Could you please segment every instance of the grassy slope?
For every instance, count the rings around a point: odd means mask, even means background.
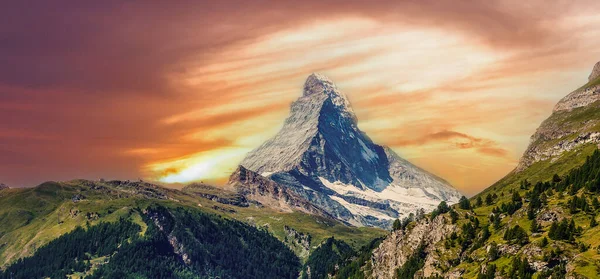
[[[184,206],[261,226],[266,227],[279,239],[283,241],[285,237],[284,224],[312,236],[313,249],[323,240],[331,236],[344,240],[356,248],[386,233],[378,229],[349,227],[339,222],[301,213],[283,213],[270,209],[253,206],[245,208],[222,204],[174,190],[166,190],[170,200],[156,200],[133,194],[129,190],[106,186],[108,190],[92,190],[82,181],[71,182],[48,182],[34,188],[24,189],[10,189],[0,191],[0,223],[4,225],[0,226],[0,267],[14,261],[19,258],[30,255],[39,247],[59,236],[89,222],[93,224],[102,221],[115,221],[122,217],[127,217],[138,223],[143,223],[138,213],[131,209],[137,207],[142,209],[154,202],[159,202],[165,206],[174,207]],[[87,198],[76,203],[70,199],[77,194],[82,194]],[[98,214],[98,218],[87,219],[86,213]]]
[[[589,87],[595,86],[600,84],[600,77],[599,77],[594,80],[590,81],[578,89],[578,90]]]
[[[473,200],[480,196],[484,196],[491,192],[506,191],[518,187],[520,182],[525,179],[532,181],[544,181],[548,180],[555,174],[562,176],[572,169],[583,164],[587,156],[591,155],[596,148],[596,144],[588,144],[579,146],[573,150],[563,153],[560,157],[553,160],[546,160],[535,163],[519,173],[512,172],[497,182],[474,197]],[[577,108],[570,111],[563,111],[554,113],[542,123],[542,127],[557,129],[571,133],[557,139],[546,141],[540,139],[531,145],[541,147],[542,149],[551,148],[559,142],[565,140],[571,140],[577,137],[577,135],[588,132],[600,132],[600,101],[584,107]],[[592,84],[600,84],[600,78],[583,86],[588,87]]]
[[[537,162],[521,172],[512,172],[471,199],[473,205],[479,196],[484,200],[488,194],[496,194],[499,198],[493,205],[476,208],[474,212],[482,225],[490,223],[488,217],[494,207],[510,201],[512,191],[518,191],[521,196],[525,195],[526,190],[520,189],[520,183],[525,179],[534,184],[539,181],[549,181],[555,173],[562,177],[567,174],[573,169],[582,165],[585,161],[597,148],[597,144],[585,144],[563,154],[558,158]],[[580,213],[571,216],[565,208],[567,200],[571,198],[567,193],[561,199],[556,194],[549,199],[547,208],[558,208],[565,212],[565,217],[575,219],[576,225],[584,228],[584,233],[577,240],[592,246],[589,250],[582,253],[575,246],[558,241],[550,240],[550,245],[543,249],[545,253],[550,253],[551,249],[558,247],[565,249],[565,253],[574,259],[574,272],[587,278],[595,278],[600,272],[600,256],[596,247],[600,247],[600,227],[588,228],[591,218],[590,214]],[[572,140],[582,133],[600,131],[600,102],[596,102],[585,107],[575,109],[571,111],[555,113],[541,125],[548,127],[558,127],[562,130],[576,132],[548,142],[541,140],[532,144],[545,148],[551,147],[563,140]],[[502,227],[497,231],[491,229],[491,236],[484,246],[471,253],[472,258],[484,259],[486,255],[486,245],[493,241],[499,244],[504,244],[503,235],[507,227],[512,227],[518,224],[529,232],[531,222],[526,215],[527,202],[522,209],[502,220]],[[464,278],[476,278],[483,262],[477,260],[470,263],[463,260],[457,267],[465,270]],[[496,264],[499,270],[510,267],[512,257],[502,257],[490,263]],[[543,237],[547,237],[548,224],[544,225],[541,235],[529,236],[532,245],[537,245]],[[600,84],[600,77],[584,86],[590,86]],[[454,206],[461,217],[467,212]],[[467,220],[459,220],[459,226]],[[440,249],[444,243],[438,243]],[[455,257],[450,255],[443,255],[449,257]]]
[[[534,184],[539,181],[549,181],[555,173],[562,176],[574,168],[581,166],[585,161],[587,156],[591,155],[597,148],[595,144],[587,144],[569,152],[564,153],[560,158],[553,162],[549,160],[538,162],[522,172],[516,173],[511,173],[470,200],[473,205],[478,197],[485,199],[485,195],[495,193],[500,198],[492,205],[475,208],[474,212],[482,225],[490,224],[488,217],[494,207],[498,206],[502,203],[508,203],[511,198],[510,191],[518,191],[522,197],[527,190],[520,189],[520,182],[525,179]],[[566,193],[561,199],[555,194],[549,198],[547,208],[561,208],[565,213],[565,217],[574,219],[577,226],[584,227],[584,233],[577,240],[591,245],[590,249],[584,253],[579,252],[578,248],[559,241],[549,240],[551,244],[542,250],[548,254],[555,246],[564,248],[566,254],[577,258],[575,272],[588,278],[594,278],[600,270],[600,256],[595,248],[600,245],[600,227],[590,229],[589,225],[591,218],[588,214],[581,212],[571,216],[566,207],[567,200],[572,197]],[[507,227],[521,226],[529,232],[531,222],[526,215],[527,201],[523,207],[514,214],[503,219],[501,228],[497,231],[491,229],[492,237],[485,243],[489,244],[493,241],[499,244],[504,244],[503,235]],[[463,262],[457,267],[467,270],[463,278],[476,278],[482,263],[476,261],[471,263]],[[510,267],[512,257],[502,257],[490,263],[495,264],[500,269]],[[548,237],[547,232],[549,225],[542,227],[542,233],[534,237],[530,233],[529,240],[535,245],[540,242],[543,237]],[[485,246],[472,253],[471,257],[486,257]],[[456,209],[462,217],[466,211]]]
[[[88,212],[95,212],[102,217],[97,220],[90,220],[91,224],[101,221],[116,221],[121,216],[126,217],[131,216],[131,207],[140,205],[144,201],[128,198],[122,199],[104,198],[99,195],[92,195],[86,200],[75,203],[70,198],[81,191],[81,187],[61,183],[47,182],[35,188],[25,189],[11,189],[0,193],[0,204],[4,205],[0,209],[0,222],[7,225],[0,228],[0,263],[11,262],[23,256],[31,255],[34,250],[53,239],[86,223],[87,219],[85,215]],[[71,214],[72,209],[80,211],[76,216]]]
[[[520,182],[526,179],[531,182],[544,181],[551,179],[554,174],[561,176],[565,175],[572,169],[582,165],[585,161],[587,156],[591,155],[598,147],[594,144],[586,144],[568,152],[563,153],[561,157],[552,162],[552,160],[548,160],[537,162],[532,165],[528,168],[518,173],[512,172],[488,188],[473,197],[472,200],[476,200],[479,196],[483,198],[490,193],[496,193],[499,195],[504,192],[508,193],[511,189],[515,189],[519,188]],[[507,201],[511,198],[508,196],[500,199],[498,202]]]

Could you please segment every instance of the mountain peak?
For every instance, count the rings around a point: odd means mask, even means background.
[[[600,77],[600,62],[597,62],[594,67],[591,74],[590,75],[588,79],[590,82]]]
[[[338,89],[334,82],[325,75],[317,73],[313,73],[307,77],[303,89],[303,95],[301,99],[306,100],[311,100],[308,102],[321,103],[329,99],[341,114],[352,119],[356,123],[356,116],[355,116],[350,103],[346,95],[340,91]]]
[[[329,78],[324,75],[317,73],[311,73],[306,80],[304,86],[303,96],[309,96],[317,94],[326,93],[324,92],[330,91],[336,88],[335,84]],[[333,90],[336,91],[338,90]]]
[[[391,150],[376,144],[357,127],[357,119],[346,96],[324,75],[314,73],[309,75],[304,85],[302,97],[292,103],[290,114],[279,133],[248,154],[241,164],[245,168],[292,190],[300,196],[308,200],[332,215],[351,224],[387,227],[395,218],[406,215],[420,208],[431,210],[443,199],[451,203],[458,201],[460,194],[446,182],[420,169],[401,158]]]

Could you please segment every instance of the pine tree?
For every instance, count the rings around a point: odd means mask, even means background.
[[[462,209],[467,210],[471,209],[471,206],[469,200],[464,196],[462,196],[459,201],[459,207]]]
[[[393,223],[393,231],[399,230],[401,227],[401,221],[398,219],[396,219]]]
[[[561,178],[556,174],[554,174],[552,180],[552,182],[557,183],[561,182]]]
[[[598,199],[599,198],[594,198],[592,199],[592,203],[593,207],[597,210],[600,209],[600,203]]]
[[[501,223],[500,216],[499,216],[496,214],[492,215],[494,216],[493,225],[494,225],[494,229],[497,230],[501,227]]]
[[[496,242],[492,242],[490,245],[488,252],[488,258],[490,261],[494,261],[499,258],[500,253],[497,245]]]
[[[532,221],[530,228],[531,233],[535,233],[539,232],[539,228],[540,229],[538,224],[537,223],[536,219],[534,218]]]
[[[547,246],[548,244],[548,240],[545,236],[540,242],[540,247],[542,247],[542,248]]]
[[[491,194],[488,194],[485,199],[486,206],[487,205],[492,205],[493,203],[493,198]]]
[[[459,214],[454,210],[451,210],[449,214],[450,214],[452,224],[455,224],[459,218]]]
[[[548,236],[552,239],[558,239],[558,224],[555,222],[553,222],[550,227],[550,228],[548,232]]]

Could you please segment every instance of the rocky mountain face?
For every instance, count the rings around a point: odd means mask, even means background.
[[[233,187],[238,193],[251,200],[257,202],[261,205],[282,210],[288,212],[295,210],[325,217],[330,217],[330,215],[314,205],[288,188],[243,167],[239,166],[237,170],[231,175],[228,184]]]
[[[592,71],[592,72],[588,78],[588,81],[592,82],[593,81],[600,77],[600,62],[596,63]]]
[[[371,278],[385,279],[386,278],[394,278],[396,270],[400,267],[404,265],[420,246],[424,246],[424,251],[427,255],[424,261],[424,266],[420,273],[420,278],[426,278],[439,273],[439,267],[436,265],[443,265],[448,263],[438,261],[441,255],[449,256],[453,252],[437,245],[437,244],[453,233],[458,232],[458,227],[447,219],[447,216],[438,216],[432,220],[426,219],[418,220],[412,230],[398,230],[394,231],[373,251],[372,262]],[[460,278],[460,276],[456,277],[450,276],[447,278]],[[460,275],[460,271],[456,274]]]
[[[542,123],[531,138],[530,143],[519,163],[516,169],[517,173],[537,162],[547,160],[554,160],[565,152],[576,149],[584,144],[591,143],[600,143],[600,105],[598,101],[600,100],[600,61],[595,66],[589,77],[589,82],[580,88],[572,92],[559,101],[555,106],[552,115]]]
[[[457,202],[461,194],[443,180],[413,165],[400,157],[390,149],[376,144],[357,127],[357,119],[346,96],[340,92],[332,81],[320,74],[311,74],[305,82],[302,96],[292,104],[290,116],[286,120],[283,127],[278,134],[247,155],[240,165],[250,170],[283,185],[335,217],[355,225],[389,227],[391,222],[421,208],[432,210],[440,201]]]

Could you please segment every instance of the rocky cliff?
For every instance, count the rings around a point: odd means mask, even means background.
[[[340,92],[332,81],[320,74],[311,74],[304,84],[302,96],[292,104],[290,114],[279,133],[253,151],[241,162],[242,166],[289,188],[312,203],[340,219],[355,225],[389,227],[391,222],[421,208],[431,210],[441,201],[456,202],[461,195],[445,181],[413,165],[400,157],[390,149],[376,144],[357,127],[357,119],[346,96]]]
[[[580,88],[569,94],[559,101],[554,108],[552,115],[542,123],[531,138],[530,143],[523,155],[516,169],[517,173],[537,162],[547,160],[555,160],[565,152],[574,150],[585,144],[592,143],[596,144],[600,142],[600,93],[600,61],[595,66],[589,78],[589,82]]]
[[[439,243],[455,232],[457,232],[457,226],[451,223],[447,216],[438,216],[432,220],[424,219],[417,221],[412,227],[405,230],[398,230],[394,231],[373,251],[372,262],[371,278],[383,279],[394,278],[396,270],[405,264],[410,256],[422,245],[427,256],[424,260],[424,266],[420,274],[426,277],[430,277],[436,274],[443,274],[442,267],[448,268],[448,263],[439,261],[440,255],[444,255],[448,258],[452,251],[444,249]]]
[[[331,216],[291,190],[281,185],[276,182],[247,169],[240,165],[237,170],[231,175],[229,180],[228,185],[234,188],[238,193],[251,200],[256,201],[262,205],[276,209],[282,210],[288,212],[295,210],[325,217],[331,217]]]
[[[600,62],[596,63],[592,71],[592,72],[588,78],[589,81],[591,82],[595,80],[600,77]]]

